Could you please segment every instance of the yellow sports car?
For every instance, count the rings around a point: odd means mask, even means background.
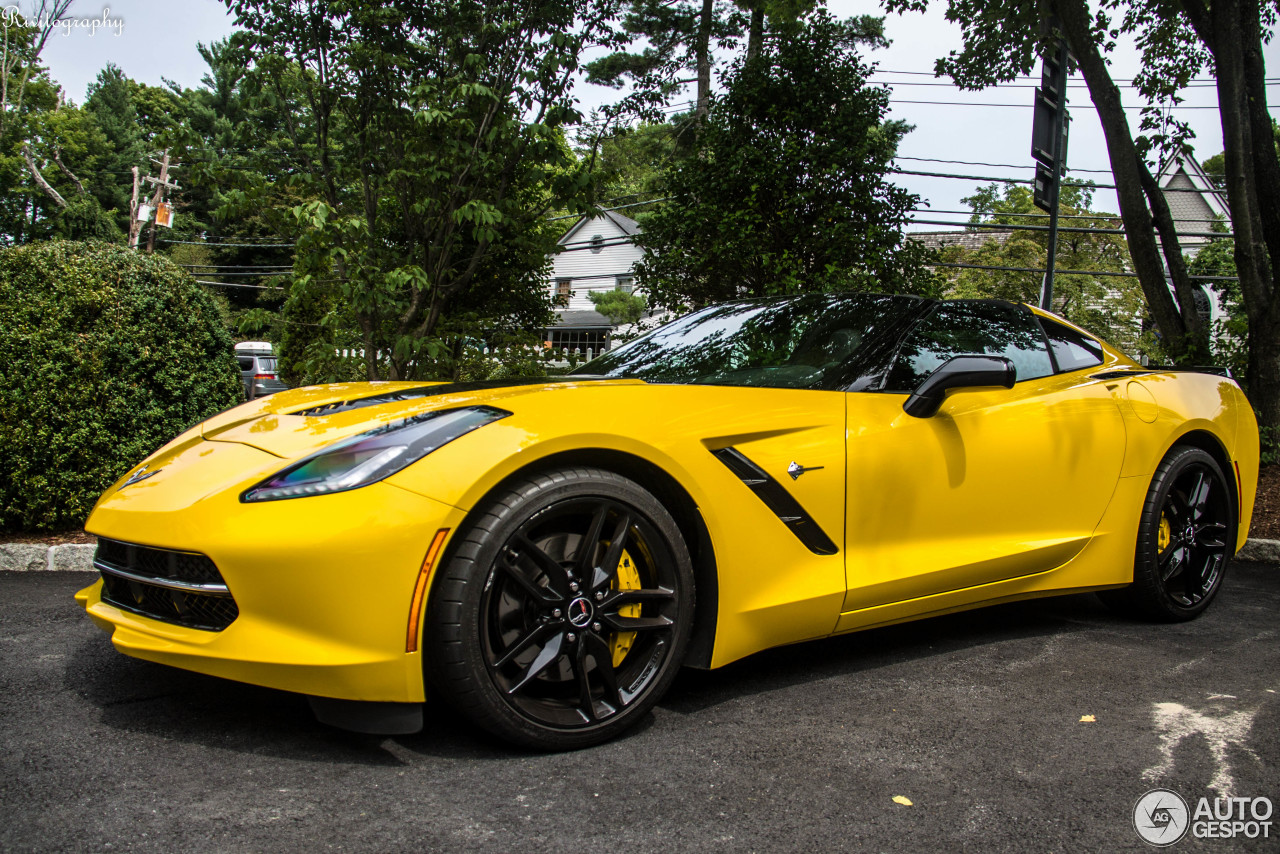
[[[770,647],[1016,599],[1095,589],[1116,606],[1159,620],[1186,620],[1206,609],[1249,528],[1259,461],[1257,421],[1238,385],[1226,375],[1140,366],[1075,326],[1028,306],[998,301],[939,301],[880,295],[807,295],[719,305],[687,315],[562,377],[475,383],[360,383],[295,389],[237,407],[184,432],[104,493],[88,521],[102,578],[76,596],[121,652],[151,661],[308,695],[321,721],[369,732],[410,732],[422,727],[421,703],[434,694],[501,738],[537,748],[566,749],[597,743],[633,725],[660,699],[681,666],[715,668]]]

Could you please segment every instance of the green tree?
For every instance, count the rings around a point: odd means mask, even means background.
[[[584,46],[605,37],[615,7],[581,0],[556,0],[535,5],[511,0],[480,5],[462,0],[393,3],[266,0],[228,0],[252,40],[254,61],[270,77],[295,85],[314,140],[310,168],[295,177],[315,199],[293,208],[300,233],[290,303],[322,294],[331,307],[318,328],[337,329],[348,315],[358,328],[368,378],[408,378],[436,371],[453,350],[471,293],[481,293],[484,317],[467,324],[474,328],[536,303],[539,322],[545,322],[550,303],[541,275],[557,232],[546,224],[547,211],[584,204],[590,177],[564,141],[564,129],[579,120],[570,91]]]
[[[94,120],[104,137],[106,154],[102,161],[100,178],[91,182],[93,194],[105,209],[116,211],[120,217],[120,225],[127,231],[131,192],[131,168],[146,166],[146,149],[140,130],[137,111],[131,91],[134,85],[119,67],[109,63],[89,87],[84,109]]]
[[[1143,342],[1141,324],[1145,308],[1142,292],[1135,279],[1125,276],[1060,274],[1055,275],[1053,311],[1089,329],[1130,354],[1145,350],[1149,342]],[[1002,225],[1014,228],[1004,241],[992,237],[975,251],[952,247],[942,251],[947,261],[987,266],[1043,269],[1047,261],[1047,232],[1015,229],[1037,221],[1028,219],[1028,214],[1038,214],[1029,188],[1013,184],[990,184],[963,200],[973,211],[970,222],[976,225]],[[1125,237],[1112,214],[1092,211],[1092,187],[1065,187],[1060,195],[1061,229],[1057,241],[1057,266],[1061,269],[1121,274],[1132,273]],[[1044,274],[1010,270],[959,269],[948,295],[965,298],[992,297],[1037,304]],[[1106,229],[1111,233],[1077,232],[1070,229]],[[974,229],[988,235],[992,229]]]
[[[696,83],[694,115],[700,120],[705,118],[709,105],[715,50],[728,50],[743,34],[748,21],[734,4],[712,0],[689,0],[683,3],[664,0],[633,0],[621,22],[621,28],[628,40],[645,45],[639,50],[614,52],[585,65],[589,82],[621,88],[627,80],[637,89],[637,103],[665,103],[673,93],[689,83]]]
[[[598,312],[606,317],[615,325],[634,324],[644,316],[648,308],[647,300],[643,294],[631,293],[619,290],[592,291],[587,294]]]
[[[964,37],[961,49],[937,61],[937,74],[950,76],[961,88],[980,89],[1032,73],[1038,56],[1043,55],[1060,35],[1068,41],[1077,68],[1084,77],[1104,132],[1132,263],[1169,355],[1176,359],[1202,360],[1208,352],[1208,332],[1195,309],[1193,285],[1187,276],[1172,214],[1132,132],[1121,101],[1120,91],[1110,74],[1107,56],[1119,34],[1123,12],[1110,5],[1091,10],[1086,0],[1053,0],[1039,4],[1016,0],[946,0],[947,18],[959,23]],[[929,0],[882,0],[889,11],[925,10]],[[1173,295],[1166,283],[1166,264],[1174,285]]]
[[[61,94],[39,58],[54,28],[49,15],[56,17],[65,12],[72,0],[42,0],[38,4],[21,6],[27,17],[7,14],[0,16],[0,191],[0,244],[22,244],[31,239],[37,223],[54,215],[66,202],[42,173],[42,169],[47,147],[42,145],[42,134],[48,137],[48,128],[37,127],[44,115],[58,108]]]
[[[1103,127],[1134,267],[1167,351],[1177,360],[1195,361],[1208,353],[1208,330],[1195,308],[1194,285],[1189,278],[1170,211],[1145,159],[1158,149],[1167,156],[1177,153],[1190,137],[1185,124],[1169,120],[1161,108],[1180,99],[1179,91],[1194,77],[1211,69],[1215,80],[1224,136],[1225,182],[1234,231],[1237,267],[1250,328],[1250,389],[1262,422],[1280,428],[1280,289],[1275,288],[1274,271],[1280,264],[1280,207],[1272,201],[1280,195],[1280,159],[1273,144],[1273,124],[1266,107],[1264,45],[1276,20],[1276,5],[1268,0],[1136,0],[1090,6],[1086,0],[1051,0],[1036,5],[1014,0],[947,0],[947,15],[964,29],[964,48],[938,61],[937,69],[967,88],[980,88],[1030,72],[1035,57],[1059,34],[1068,41]],[[1110,75],[1108,55],[1122,36],[1134,37],[1143,53],[1143,66],[1135,81],[1147,104],[1141,123],[1143,134],[1135,136],[1124,111],[1120,91]],[[929,0],[883,0],[889,10],[924,10]],[[1165,283],[1165,265],[1174,285],[1172,298]]]
[[[633,128],[623,128],[601,139],[593,162],[589,161],[596,187],[596,196],[607,202],[628,203],[655,198],[659,195],[659,187],[663,171],[675,160],[679,152],[679,137],[685,126],[677,122],[662,123],[642,123]],[[590,154],[584,151],[584,156],[590,158]]]
[[[1123,28],[1137,34],[1145,65],[1137,83],[1148,98],[1178,101],[1178,91],[1192,78],[1211,70],[1216,85],[1224,145],[1223,179],[1232,222],[1235,261],[1242,300],[1249,326],[1249,388],[1262,423],[1280,430],[1280,288],[1276,288],[1275,275],[1280,266],[1280,186],[1280,155],[1275,146],[1275,125],[1267,107],[1264,43],[1270,40],[1277,17],[1276,4],[1267,0],[1130,0]],[[1178,146],[1188,133],[1176,123],[1164,150]],[[1157,126],[1159,121],[1154,109],[1143,127]]]
[[[649,252],[637,267],[638,280],[655,305],[680,308],[740,297],[813,291],[848,290],[931,292],[938,282],[924,267],[929,255],[919,244],[905,242],[901,227],[919,198],[885,180],[898,141],[909,129],[900,122],[886,121],[888,91],[867,83],[870,68],[856,55],[862,32],[819,11],[811,19],[782,28],[754,60],[739,63],[729,77],[727,94],[712,99],[699,156],[677,163],[666,176],[661,190],[673,199],[644,218],[640,242]]]

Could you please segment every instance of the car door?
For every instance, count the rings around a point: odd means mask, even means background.
[[[843,613],[1044,572],[1066,563],[1084,548],[1108,505],[1122,465],[1126,435],[1119,410],[1104,382],[1090,379],[1088,369],[1058,370],[1036,317],[1026,307],[998,301],[943,302],[910,331],[880,393],[848,394],[846,568],[847,593]],[[952,391],[936,415],[926,419],[909,416],[901,409],[907,393],[948,358],[968,352],[1004,356],[1014,361],[1018,379],[1013,389],[968,389]]]
[[[255,358],[252,356],[237,356],[242,376],[242,382],[244,389],[246,400],[253,400],[253,378],[256,372]]]

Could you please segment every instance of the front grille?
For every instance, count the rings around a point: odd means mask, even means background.
[[[238,617],[238,608],[216,565],[205,555],[148,547],[99,538],[94,562],[104,580],[102,599],[110,604],[158,620],[197,629],[221,631]]]

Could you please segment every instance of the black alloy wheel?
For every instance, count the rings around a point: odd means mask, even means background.
[[[678,671],[692,623],[694,593],[690,558],[675,521],[652,495],[630,480],[600,469],[574,468],[531,477],[505,490],[464,533],[436,583],[429,606],[430,641],[427,664],[429,680],[461,712],[501,738],[538,749],[571,749],[605,741],[632,725],[660,699]]]
[[[1139,527],[1133,585],[1103,598],[1148,618],[1164,621],[1190,620],[1205,610],[1220,588],[1229,561],[1234,554],[1236,538],[1236,503],[1220,465],[1209,454],[1198,448],[1182,446],[1174,448],[1157,469],[1148,492]]]

